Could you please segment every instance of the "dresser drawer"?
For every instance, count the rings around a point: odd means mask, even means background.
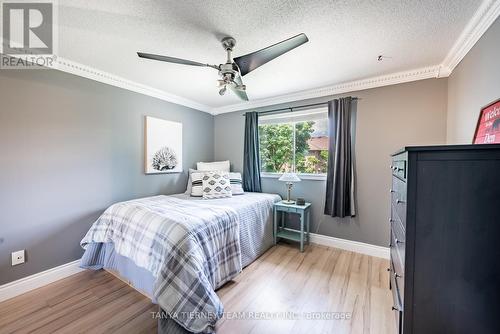
[[[399,290],[401,294],[401,300],[403,299],[402,294],[404,291],[404,276],[405,268],[404,247],[404,243],[396,239],[394,231],[391,231],[391,245],[390,249],[392,270],[391,274],[395,277],[394,278],[397,283]]]
[[[404,244],[404,243],[406,240],[406,233],[402,226],[401,222],[397,220],[391,219],[391,230],[394,231],[395,238],[396,238],[398,243],[400,243]]]
[[[395,309],[393,309],[395,322],[396,326],[396,332],[397,334],[401,334],[402,332],[402,326],[403,312]]]
[[[391,223],[391,253],[394,252],[395,259],[394,260],[397,265],[398,274],[403,275],[405,270],[405,235],[401,227],[400,223],[396,221]]]
[[[398,285],[394,278],[393,271],[392,262],[391,265],[391,279],[390,277],[391,282],[392,302],[393,302],[392,309],[394,313],[394,319],[396,327],[396,333],[401,334],[403,331],[403,300],[399,298],[401,295],[399,291]]]
[[[393,156],[392,159],[391,167],[393,175],[397,176],[406,181],[407,175],[408,157],[408,153],[403,153]]]
[[[390,205],[392,206],[391,213],[391,219],[396,222],[398,222],[403,230],[404,231],[406,231],[406,205],[407,204],[395,201]]]
[[[390,275],[390,283],[393,300],[393,309],[397,311],[403,311],[403,300],[401,297],[403,296],[399,285],[398,286],[399,281],[396,277],[393,263],[391,260]]]
[[[406,183],[396,177],[393,177],[391,192],[392,218],[399,221],[403,227],[404,231],[406,228],[406,206],[407,196]]]
[[[393,175],[404,180],[408,179],[407,178],[407,163],[406,159],[403,159],[399,160],[399,158],[395,158],[392,163],[391,167]]]
[[[276,206],[276,210],[278,211],[294,213],[296,213],[299,211],[296,208],[284,206]]]

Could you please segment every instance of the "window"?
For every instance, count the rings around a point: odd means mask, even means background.
[[[329,140],[328,133],[327,110],[324,106],[320,108],[276,114],[270,114],[259,117],[259,128],[261,167],[262,173],[274,173],[295,172],[301,174],[326,174],[328,159],[328,146]]]

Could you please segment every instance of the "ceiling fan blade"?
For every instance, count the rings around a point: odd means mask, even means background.
[[[300,34],[295,36],[288,39],[265,48],[246,55],[234,58],[234,61],[238,66],[242,75],[245,75],[251,71],[280,56],[289,51],[309,41],[308,40],[307,36],[303,33]]]
[[[241,87],[245,87],[242,82],[241,77],[237,76],[236,76],[233,81],[233,84],[230,84],[228,85],[231,90],[241,99],[245,101],[247,101],[249,100],[245,89],[238,88],[237,86]]]
[[[243,90],[239,90],[234,87],[236,86],[230,85],[229,84],[230,89],[242,100],[247,101],[249,101],[248,97],[246,93],[247,92]]]
[[[173,63],[186,65],[207,67],[213,67],[216,65],[211,65],[183,59],[166,56],[152,54],[137,52],[138,57],[149,59],[161,61]]]

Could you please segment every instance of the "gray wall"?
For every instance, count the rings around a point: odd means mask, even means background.
[[[450,144],[471,144],[472,140],[481,108],[493,101],[500,98],[500,18],[498,18],[454,70],[448,81],[448,107],[447,142]]]
[[[431,79],[415,82],[378,88],[356,92],[350,95],[361,97],[357,107],[356,138],[357,181],[358,216],[353,219],[338,219],[323,215],[325,190],[325,181],[304,180],[296,185],[293,190],[293,196],[300,196],[313,203],[312,216],[312,232],[325,235],[384,246],[388,244],[389,193],[391,178],[389,169],[390,161],[390,154],[405,145],[443,144],[446,140],[447,79]],[[233,170],[242,171],[244,121],[243,112],[235,112],[215,116],[215,160],[229,159],[232,163]],[[279,193],[285,197],[285,186],[276,179],[264,178],[262,189],[266,192]],[[334,97],[325,98],[288,104],[290,106],[329,100]]]
[[[45,70],[1,71],[0,79],[0,285],[4,283],[78,259],[82,253],[78,243],[94,221],[109,204],[119,201],[158,194],[171,194],[185,191],[187,179],[186,174],[154,175],[146,176],[143,172],[143,117],[147,115],[183,122],[183,164],[185,171],[199,160],[211,161],[214,153],[213,119],[211,115],[142,95],[60,72]],[[27,249],[27,264],[10,267],[10,252],[21,249]]]

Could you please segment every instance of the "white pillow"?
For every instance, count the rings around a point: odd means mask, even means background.
[[[203,199],[213,199],[231,197],[232,195],[231,186],[228,172],[215,171],[213,172],[205,172],[202,179]]]
[[[197,165],[197,170],[200,171],[220,171],[229,172],[230,170],[230,162],[228,159],[227,161],[211,162],[198,162]]]
[[[244,191],[242,187],[242,178],[241,173],[229,173],[230,182],[232,191],[232,195],[240,195],[244,194]]]

